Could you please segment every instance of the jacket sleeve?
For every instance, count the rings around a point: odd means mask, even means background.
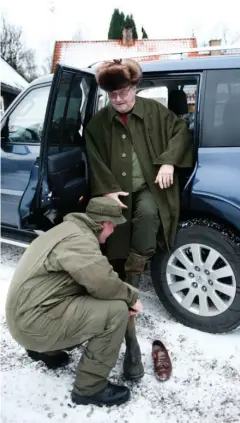
[[[182,168],[193,167],[193,140],[192,140],[186,124],[184,120],[178,117],[171,111],[167,110],[163,120],[160,114],[161,114],[161,110],[159,108],[159,115],[158,119],[160,119],[164,126],[164,135],[167,139],[167,147],[165,151],[159,156],[154,160],[154,165],[160,165],[167,164],[176,166]]]
[[[97,299],[112,300],[122,300],[127,303],[129,307],[133,306],[136,302],[138,298],[138,290],[121,280],[113,270],[106,257],[102,255],[97,238],[94,234],[84,233],[86,234],[77,234],[69,236],[55,247],[55,258],[59,264],[60,269],[65,271],[79,284],[85,288],[89,295]]]
[[[87,127],[85,131],[85,138],[87,154],[90,174],[90,180],[91,190],[92,196],[96,196],[122,191],[122,190],[112,173],[103,157],[101,153],[94,135],[93,135],[88,127]]]

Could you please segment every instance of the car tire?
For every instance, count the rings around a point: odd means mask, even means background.
[[[166,309],[176,320],[189,327],[210,333],[227,333],[240,326],[240,246],[227,231],[222,231],[217,224],[211,225],[206,222],[200,223],[188,222],[180,228],[176,236],[175,244],[171,253],[157,251],[151,262],[151,273],[153,285],[160,300]],[[199,259],[199,247],[203,265],[200,272],[196,272],[196,265],[193,272],[187,273],[190,268],[191,263]],[[187,255],[184,262],[182,254]],[[196,294],[192,304],[191,301],[195,294]],[[180,281],[183,285],[176,285]],[[220,258],[215,260],[218,254]],[[207,270],[209,275],[204,274]],[[179,256],[181,261],[178,261]]]

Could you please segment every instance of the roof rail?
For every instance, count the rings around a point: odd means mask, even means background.
[[[221,52],[226,51],[232,52],[233,50],[237,51],[236,53],[240,55],[240,45],[221,45],[223,46],[203,47],[189,48],[176,50],[172,51],[171,50],[167,51],[163,51],[159,50],[154,52],[148,53],[134,53],[130,55],[129,54],[125,55],[124,54],[120,57],[118,57],[110,55],[104,59],[100,61],[95,62],[88,66],[89,68],[101,63],[105,61],[107,61],[115,59],[139,58],[143,57],[160,56],[179,55],[181,56],[185,54],[187,55],[193,53],[205,53],[213,51],[217,51]]]

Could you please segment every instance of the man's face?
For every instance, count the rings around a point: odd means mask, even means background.
[[[113,232],[116,226],[116,225],[111,222],[104,222],[102,225],[103,229],[98,239],[100,244],[104,244],[107,239]]]
[[[134,86],[130,86],[125,88],[124,88],[110,92],[108,93],[110,101],[113,107],[117,112],[122,113],[127,113],[134,107],[136,99],[136,87]]]

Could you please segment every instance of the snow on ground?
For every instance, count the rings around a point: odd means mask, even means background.
[[[64,369],[53,371],[47,370],[44,365],[34,362],[26,356],[24,349],[18,346],[11,338],[7,330],[4,317],[4,302],[9,283],[15,267],[23,251],[19,248],[2,245],[0,307],[0,315],[2,332],[1,343],[2,368],[1,383],[2,423],[137,423],[144,422],[153,423],[157,422],[166,423],[240,423],[240,331],[226,335],[211,335],[190,329],[174,321],[165,311],[154,294],[149,278],[144,278],[141,295],[144,305],[144,312],[138,318],[138,331],[146,372],[142,381],[137,384],[128,384],[132,391],[131,401],[123,406],[110,408],[90,406],[76,406],[71,402],[70,395],[75,370],[81,350],[77,349],[73,351],[71,364]],[[154,339],[161,339],[168,347],[173,363],[173,374],[169,382],[159,383],[154,376],[151,355],[151,344]],[[117,365],[111,374],[111,380],[121,382],[121,366],[124,350],[123,345]]]

